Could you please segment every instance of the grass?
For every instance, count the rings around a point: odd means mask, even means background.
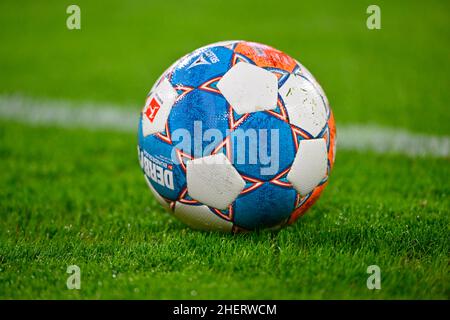
[[[295,225],[277,232],[262,232],[235,236],[192,231],[163,211],[150,194],[139,168],[136,152],[136,134],[31,126],[0,120],[0,298],[81,298],[182,298],[206,299],[277,298],[448,299],[450,294],[448,270],[450,169],[449,159],[415,158],[338,150],[337,161],[328,186],[318,203]],[[79,0],[82,13],[82,31],[70,31],[65,28],[65,8],[73,2],[49,1],[0,1],[0,95],[16,94],[40,98],[103,102],[136,106],[137,113],[149,88],[161,72],[177,58],[199,46],[224,39],[247,39],[273,45],[299,59],[317,76],[330,99],[338,124],[347,123],[371,123],[407,129],[416,132],[443,135],[450,135],[448,59],[450,45],[449,2],[432,1],[425,6],[420,1],[378,2],[382,11],[382,30],[372,32],[365,27],[366,9],[371,2],[311,2],[289,1],[273,11],[272,2],[202,1],[184,7],[173,1],[98,2]],[[381,267],[383,289],[371,291],[366,288],[367,267],[373,263]],[[71,263],[81,267],[81,290],[66,290],[67,268]]]
[[[217,1],[200,0],[191,5],[180,5],[175,1],[110,1],[106,4],[100,1],[76,1],[81,8],[82,30],[70,31],[65,27],[66,9],[70,1],[28,1],[1,1],[0,6],[0,38],[4,44],[0,48],[0,92],[78,100],[109,102],[141,106],[148,90],[161,73],[176,59],[200,46],[221,40],[244,39],[270,44],[292,55],[310,69],[326,90],[339,122],[376,123],[429,133],[450,134],[450,114],[446,111],[450,101],[448,86],[450,69],[448,61],[450,30],[449,17],[450,5],[449,1],[431,1],[425,7],[421,1],[377,1],[382,11],[382,30],[376,31],[366,29],[366,8],[372,1],[328,1],[312,2],[295,0],[283,2],[278,11],[272,9],[273,1],[264,0],[259,2],[235,0]]]
[[[449,168],[447,159],[412,159],[399,156],[385,156],[347,152],[339,153],[332,179],[322,198],[303,219],[293,226],[275,233],[267,232],[235,236],[191,231],[162,210],[149,193],[137,164],[134,135],[49,128],[32,128],[16,124],[1,123],[1,202],[2,206],[0,228],[0,297],[5,298],[264,298],[448,298],[448,247]],[[66,267],[72,264],[80,266],[82,273],[82,291],[66,290]],[[376,292],[366,289],[367,265],[378,264],[382,271],[382,290]]]

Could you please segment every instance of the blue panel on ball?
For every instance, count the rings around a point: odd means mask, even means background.
[[[233,51],[222,46],[215,47],[212,47],[195,51],[177,63],[172,73],[170,81],[174,86],[179,85],[194,87],[197,87],[210,80],[216,77],[221,76],[230,68]]]
[[[291,165],[295,157],[295,146],[291,129],[289,124],[273,116],[266,112],[254,112],[237,129],[231,133],[231,142],[233,158],[233,163],[237,170],[242,174],[265,181],[269,181]]]
[[[234,223],[237,225],[246,229],[255,229],[275,226],[289,217],[294,208],[296,193],[294,189],[281,187],[267,182],[258,188],[246,194],[243,194],[237,198],[235,202]]]
[[[223,96],[213,93],[196,89],[188,94],[181,100],[174,105],[169,116],[168,122],[173,144],[186,153],[200,157],[206,154],[210,154],[214,147],[221,143],[227,134],[228,124],[228,119],[227,102]]]
[[[149,179],[152,185],[159,194],[167,199],[176,200],[181,192],[186,186],[186,178],[185,173],[181,165],[176,160],[172,153],[173,147],[168,143],[162,140],[155,135],[151,135],[144,138],[142,134],[142,128],[140,123],[139,128],[139,135],[138,139],[139,143],[139,160],[144,173]]]

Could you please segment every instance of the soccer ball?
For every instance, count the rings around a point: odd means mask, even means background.
[[[139,161],[150,190],[158,201],[177,218],[194,229],[236,232],[267,228],[277,228],[293,223],[317,200],[325,186],[334,162],[335,150],[335,123],[328,101],[321,87],[309,71],[297,61],[280,51],[266,45],[243,41],[225,41],[200,48],[178,60],[162,74],[148,94],[140,116],[138,146]]]

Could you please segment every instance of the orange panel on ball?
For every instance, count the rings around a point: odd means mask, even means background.
[[[252,42],[240,42],[236,47],[234,51],[245,56],[249,58],[256,63],[257,66],[262,67],[272,67],[284,70],[288,72],[292,72],[295,68],[296,64],[295,60],[290,57],[286,54],[280,51],[269,46],[264,45]]]
[[[325,183],[315,188],[313,192],[309,198],[303,205],[298,208],[292,213],[290,218],[288,222],[288,224],[292,224],[293,223],[300,217],[317,201],[321,194],[327,184],[328,183]]]

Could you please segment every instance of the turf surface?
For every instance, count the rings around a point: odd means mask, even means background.
[[[136,135],[111,132],[35,127],[0,120],[0,298],[372,298],[449,298],[448,254],[450,170],[449,159],[409,158],[402,156],[338,151],[336,164],[328,186],[320,200],[296,225],[280,231],[233,236],[191,231],[165,213],[151,196],[139,169],[136,152]],[[269,5],[238,1],[203,1],[186,7],[170,1],[121,3],[109,0],[107,4],[79,1],[82,12],[82,31],[67,31],[65,25],[67,3],[58,1],[38,2],[1,1],[0,13],[0,93],[135,105],[137,114],[146,92],[162,70],[178,57],[204,44],[225,39],[249,39],[273,45],[299,59],[315,74],[324,87],[332,104],[338,123],[374,123],[434,134],[450,134],[448,60],[449,44],[448,2],[382,2],[382,31],[368,31],[365,26],[367,2],[286,3],[277,13]],[[379,265],[382,273],[382,290],[369,291],[366,286],[367,265]],[[81,291],[66,289],[66,267],[72,264],[81,266]]]
[[[0,296],[4,298],[220,298],[446,298],[448,294],[448,218],[449,168],[447,160],[417,159],[345,152],[339,154],[333,177],[322,198],[305,217],[293,226],[277,233],[267,232],[235,236],[194,232],[170,217],[156,204],[147,188],[137,164],[134,135],[48,128],[29,128],[21,125],[1,123],[2,211],[0,226]],[[66,267],[72,264],[79,265],[82,271],[82,290],[75,292],[66,289]],[[366,267],[373,264],[379,265],[382,271],[382,289],[376,293],[366,288]]]

